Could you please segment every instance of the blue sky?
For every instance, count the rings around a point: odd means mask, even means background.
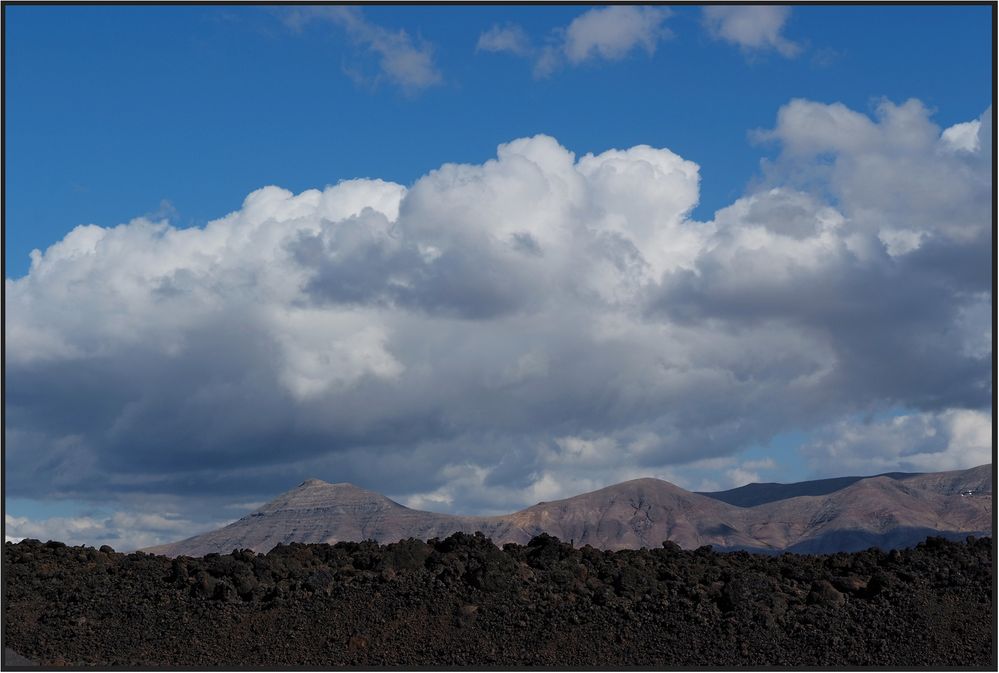
[[[824,476],[970,468],[991,456],[991,196],[992,8],[988,6],[617,7],[370,7],[365,8],[6,6],[6,446],[8,536],[50,536],[126,548],[158,543],[234,518],[307,477],[359,483],[413,506],[455,512],[501,512],[640,476],[658,476],[700,490]]]
[[[308,25],[298,33],[284,24],[281,7],[34,7],[12,6],[7,7],[7,145],[6,258],[8,278],[26,273],[30,249],[47,247],[77,224],[114,225],[171,204],[179,226],[201,225],[238,207],[247,193],[267,183],[298,191],[356,177],[377,176],[406,184],[445,161],[478,162],[492,156],[499,142],[545,132],[579,154],[642,143],[669,148],[702,166],[702,191],[697,216],[705,218],[740,195],[772,147],[753,146],[746,132],[771,125],[776,108],[796,96],[868,111],[882,97],[899,102],[915,96],[936,112],[935,121],[943,127],[978,116],[991,101],[990,11],[989,7],[799,7],[789,17],[783,33],[806,48],[792,60],[773,52],[747,54],[735,46],[712,39],[701,26],[700,7],[678,7],[665,24],[674,32],[651,57],[639,50],[620,61],[591,61],[540,81],[533,78],[530,63],[509,54],[475,52],[478,35],[496,23],[517,22],[539,43],[582,12],[579,7],[366,8],[369,20],[431,41],[443,82],[409,97],[387,82],[370,91],[343,74],[345,64],[377,70],[373,60],[334,25]]]

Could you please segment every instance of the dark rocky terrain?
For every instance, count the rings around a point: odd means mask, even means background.
[[[933,537],[911,549],[884,552],[876,549],[823,556],[717,553],[707,548],[683,550],[671,542],[654,549],[611,551],[574,547],[547,536],[498,548],[482,535],[457,534],[442,540],[277,546],[265,555],[244,551],[198,558],[177,558],[29,541],[4,545],[5,646],[43,665],[243,667],[429,666],[682,667],[712,666],[969,668],[995,670],[991,538],[952,542]]]
[[[697,494],[660,479],[645,478],[632,480],[562,500],[540,503],[511,514],[496,516],[458,516],[410,509],[380,494],[349,484],[310,479],[228,526],[145,551],[171,556],[199,556],[247,548],[264,553],[280,543],[329,543],[370,539],[386,542],[409,538],[425,539],[481,531],[497,543],[525,543],[542,533],[602,549],[634,549],[658,546],[667,539],[689,550],[708,544],[719,548],[774,553],[785,551],[820,553],[863,550],[873,545],[886,549],[913,545],[932,534],[960,540],[970,534],[985,536],[992,534],[992,466],[988,464],[971,469],[937,473],[884,475],[792,484],[754,484],[732,492]],[[734,505],[727,500],[736,499],[747,506]]]

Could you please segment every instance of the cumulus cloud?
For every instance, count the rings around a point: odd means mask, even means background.
[[[838,421],[821,430],[803,449],[817,472],[831,476],[852,473],[862,474],[889,471],[931,472],[964,469],[992,462],[992,417],[988,412],[964,409],[952,409],[942,412],[905,414],[882,420],[846,419]]]
[[[574,19],[565,30],[564,53],[570,63],[576,64],[591,58],[598,57],[610,60],[621,59],[635,48],[639,48],[650,54],[654,53],[658,42],[669,35],[669,31],[661,25],[670,14],[669,10],[655,7],[627,6],[612,6],[610,7],[590,10]]]
[[[471,513],[505,511],[639,476],[659,476],[689,488],[728,487],[777,475],[770,463],[739,460],[738,453],[790,430],[840,428],[845,419],[901,407],[924,415],[955,438],[936,463],[934,446],[913,455],[856,452],[850,471],[864,473],[909,465],[929,467],[978,461],[981,422],[991,423],[991,112],[978,119],[977,146],[954,143],[919,103],[883,104],[874,119],[839,106],[792,100],[759,138],[780,148],[759,186],[703,223],[690,218],[699,196],[699,166],[666,149],[641,146],[578,156],[549,136],[515,139],[482,164],[446,164],[406,186],[378,180],[354,180],[297,194],[272,186],[253,191],[238,210],[199,228],[177,229],[165,220],[141,218],[113,227],[81,225],[44,251],[34,251],[27,276],[5,280],[7,359],[6,478],[11,496],[117,500],[142,515],[167,510],[193,521],[234,502],[259,502],[310,476],[357,483],[416,506]],[[171,499],[151,511],[153,496]]]
[[[756,52],[774,50],[788,58],[796,56],[802,50],[799,45],[785,38],[781,33],[790,15],[791,8],[787,6],[767,6],[763,5],[735,6],[716,5],[703,8],[703,18],[704,24],[712,37],[734,44],[748,52]]]
[[[779,161],[771,167],[770,180],[807,189],[825,188],[856,229],[891,237],[906,232],[911,242],[900,246],[901,255],[921,249],[920,241],[963,247],[989,232],[983,216],[990,209],[991,185],[991,113],[991,107],[979,119],[942,130],[932,122],[930,113],[920,101],[912,99],[898,105],[884,100],[877,107],[874,119],[835,103],[830,105],[797,99],[782,107],[774,130],[756,132],[757,140],[778,142],[782,152]]]
[[[589,10],[574,19],[567,26],[555,28],[544,45],[534,46],[521,26],[515,24],[495,25],[480,36],[476,51],[507,52],[534,59],[534,75],[540,78],[548,77],[567,64],[576,65],[598,59],[614,61],[623,59],[637,48],[652,56],[659,42],[670,37],[672,33],[663,23],[672,14],[667,8],[632,6],[613,6]]]
[[[316,21],[325,21],[342,28],[352,40],[378,58],[378,75],[367,76],[353,67],[346,72],[359,81],[377,85],[382,79],[400,88],[409,95],[442,83],[443,77],[434,61],[432,44],[421,39],[416,44],[405,30],[392,31],[367,20],[358,7],[338,6],[313,7],[297,7],[285,16],[285,23],[293,29],[300,30],[309,23]]]
[[[876,121],[840,106],[795,100],[779,112],[777,127],[766,135],[780,142],[783,154],[770,169],[770,180],[784,184],[746,196],[715,216],[716,233],[691,270],[667,273],[656,306],[674,321],[737,330],[770,322],[810,336],[817,356],[815,370],[797,375],[792,386],[823,383],[826,406],[838,397],[841,404],[872,408],[896,406],[937,413],[951,408],[986,409],[991,402],[990,329],[987,325],[991,301],[991,157],[988,142],[975,152],[953,152],[923,106],[914,100],[901,105],[882,104]],[[811,188],[809,195],[790,186],[797,180]]]
[[[942,141],[948,149],[956,151],[975,152],[980,149],[979,138],[982,123],[978,120],[956,124],[946,129],[942,135]]]

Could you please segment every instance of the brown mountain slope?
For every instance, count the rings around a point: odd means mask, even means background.
[[[933,532],[981,532],[991,530],[992,496],[963,497],[959,494],[944,495],[931,488],[920,488],[921,484],[934,485],[936,481],[899,480],[886,477],[872,477],[825,496],[805,496],[783,500],[746,509],[745,531],[751,536],[776,548],[822,549],[828,546],[838,549],[866,548],[882,537],[890,542],[889,546],[903,546],[909,542],[895,538],[914,536],[918,540]]]
[[[694,548],[706,544],[728,547],[739,546],[759,547],[760,542],[740,532],[736,527],[740,520],[740,513],[737,508],[717,500],[689,492],[666,481],[646,478],[633,480],[563,500],[539,504],[499,519],[504,520],[495,530],[498,537],[522,543],[543,531],[564,540],[605,549],[659,547],[663,541],[670,540],[686,548]]]
[[[704,545],[770,551],[791,550],[813,553],[911,545],[930,534],[991,534],[991,464],[962,471],[916,475],[902,479],[875,477],[862,479],[828,495],[792,497],[751,507],[739,507],[654,479],[637,479],[567,499],[535,505],[509,515],[490,517],[457,516],[410,509],[381,495],[351,485],[309,480],[249,515],[221,529],[145,551],[168,555],[200,556],[210,552],[227,553],[236,547],[265,551],[280,543],[375,539],[383,543],[411,537],[424,539],[480,530],[499,545],[508,542],[525,543],[543,531],[564,540],[605,549],[655,547],[668,539],[688,549]]]
[[[396,540],[409,537],[426,538],[447,535],[458,531],[475,532],[478,520],[474,517],[460,517],[410,509],[379,494],[347,483],[332,484],[311,478],[243,518],[217,530],[172,543],[150,548],[144,551],[167,555],[201,556],[210,552],[230,551],[235,548],[245,548],[260,552],[267,551],[280,543],[333,543],[343,540]]]
[[[918,488],[932,490],[943,495],[989,495],[993,493],[992,484],[993,474],[992,465],[988,464],[969,469],[934,473],[927,473],[907,477],[902,480],[908,485]]]

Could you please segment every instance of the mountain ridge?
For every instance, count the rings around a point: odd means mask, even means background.
[[[937,473],[891,473],[859,478],[832,492],[772,499],[750,506],[735,505],[709,493],[697,493],[651,477],[630,480],[560,500],[539,503],[503,516],[468,516],[411,509],[383,495],[346,482],[331,483],[311,478],[227,526],[179,541],[145,549],[148,553],[194,556],[246,548],[260,552],[289,542],[392,541],[407,538],[445,537],[456,532],[482,532],[499,545],[509,541],[524,544],[540,533],[603,549],[653,547],[669,540],[689,549],[705,545],[762,552],[800,551],[811,553],[858,550],[872,546],[911,546],[932,533],[952,537],[992,533],[992,464],[962,470]],[[816,489],[807,482],[788,485],[807,491]]]
[[[808,495],[825,495],[847,487],[860,480],[878,477],[888,477],[896,479],[919,476],[925,473],[888,472],[867,476],[854,476],[836,477],[788,483],[774,482],[751,483],[738,487],[721,491],[707,492],[699,491],[698,493],[741,507],[748,507],[793,497]]]

